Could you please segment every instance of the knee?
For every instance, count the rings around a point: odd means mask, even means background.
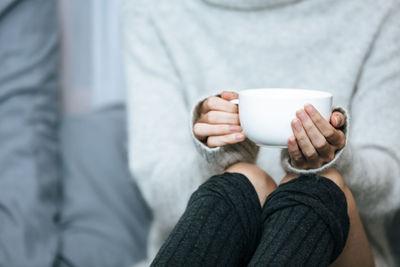
[[[335,170],[336,169],[330,168],[320,174],[320,176],[330,179],[332,181],[344,192],[348,190],[344,182],[344,180],[340,173]]]
[[[239,173],[244,175],[251,183],[255,189],[260,200],[261,206],[263,206],[268,195],[278,187],[272,177],[260,168],[253,164],[242,162],[234,164],[225,170],[226,172]]]
[[[351,213],[358,210],[357,209],[356,204],[353,195],[351,191],[346,185],[343,178],[340,173],[333,169],[334,168],[329,168],[319,175],[321,175],[321,176],[329,179],[335,183],[343,192],[346,198],[349,214],[351,217]]]

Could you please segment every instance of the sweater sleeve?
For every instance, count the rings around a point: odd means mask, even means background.
[[[399,103],[400,95],[400,29],[398,20],[400,16],[400,5],[391,9],[383,21],[363,67],[350,108],[352,120],[349,145],[342,160],[337,162],[337,169],[341,170],[347,184],[355,196],[360,212],[367,216],[380,215],[390,213],[400,207],[400,147],[400,128],[399,124],[400,118],[400,107]]]
[[[203,98],[197,103],[193,109],[193,113],[192,118],[190,125],[191,131],[191,135],[195,145],[199,153],[203,156],[206,161],[210,164],[216,165],[219,169],[225,169],[229,166],[237,162],[244,162],[255,163],[259,151],[259,147],[255,143],[248,139],[242,142],[221,147],[210,148],[203,142],[202,142],[195,137],[193,131],[193,127],[195,123],[200,117],[200,109],[202,104],[205,99]]]
[[[129,165],[132,176],[136,181],[146,201],[152,210],[154,218],[153,223],[161,222],[163,225],[156,225],[160,238],[166,237],[184,210],[192,192],[209,177],[222,171],[227,164],[240,160],[239,158],[230,159],[215,156],[212,160],[207,160],[196,150],[196,146],[193,140],[190,126],[192,118],[189,96],[163,35],[159,27],[152,18],[151,9],[146,7],[146,1],[125,1],[124,12],[124,53],[128,98]]]
[[[398,21],[400,14],[400,9],[398,5],[391,9],[382,22],[379,28],[360,72],[360,76],[350,106],[351,124],[349,128],[349,137],[346,147],[341,156],[333,165],[343,176],[346,183],[353,193],[357,202],[358,209],[363,216],[372,217],[379,216],[391,213],[400,207],[400,148],[400,128],[399,124],[400,118],[400,107],[399,103],[400,95],[400,29]]]
[[[132,176],[136,181],[147,203],[154,212],[154,216],[159,216],[168,220],[165,224],[166,233],[182,213],[190,194],[209,174],[201,168],[202,164],[190,139],[188,111],[182,84],[156,27],[148,14],[145,6],[131,4],[126,1],[124,24],[124,55],[128,96],[128,133],[129,165]]]
[[[281,164],[284,170],[287,172],[298,174],[316,174],[320,173],[329,168],[334,167],[335,167],[337,162],[341,160],[340,158],[347,147],[345,145],[345,147],[337,151],[336,152],[333,160],[325,164],[319,168],[313,169],[300,169],[295,167],[291,165],[290,160],[288,149],[283,149],[281,155]],[[332,110],[332,112],[340,112],[345,116],[346,120],[341,130],[343,131],[347,141],[349,138],[349,131],[348,131],[350,123],[349,124],[350,119],[348,113],[344,108],[340,107],[337,107]]]

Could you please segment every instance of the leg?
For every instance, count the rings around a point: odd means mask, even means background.
[[[282,183],[275,191],[270,194],[263,209],[263,234],[259,245],[251,261],[249,266],[327,266],[337,258],[344,248],[349,228],[349,219],[347,213],[346,199],[341,188],[328,179],[313,175],[309,176],[302,176],[286,183]]]
[[[336,261],[331,264],[331,266],[374,266],[374,262],[372,252],[362,223],[358,212],[354,198],[350,190],[346,186],[342,177],[338,172],[331,168],[322,173],[321,176],[328,178],[336,184],[344,193],[347,203],[347,210],[350,222],[350,227],[347,242],[342,252]],[[287,183],[298,176],[294,174],[289,174],[283,178],[280,184]]]
[[[348,238],[345,246],[343,251],[338,258],[331,266],[366,266],[364,267],[374,266],[374,261],[372,253],[369,242],[366,235],[363,225],[358,212],[354,198],[351,192],[344,183],[343,179],[339,173],[332,169],[328,169],[325,173],[321,174],[321,175],[330,179],[336,183],[341,188],[344,193],[346,197],[348,209],[348,213],[350,220],[350,228]]]
[[[256,191],[262,207],[263,206],[268,195],[277,188],[275,181],[265,172],[261,169],[254,165],[249,163],[237,163],[228,168],[225,172],[239,173],[243,174],[252,184]]]
[[[261,205],[271,189],[270,185],[276,187],[271,178],[258,168],[253,165],[245,163],[239,163],[229,168],[226,173],[212,177],[193,194],[184,213],[153,261],[152,266],[244,266],[251,258],[258,244],[261,233]]]
[[[350,228],[347,241],[343,251],[335,262],[330,266],[374,266],[374,262],[372,252],[362,223],[359,215],[353,195],[347,186],[346,186],[342,177],[338,172],[331,168],[320,175],[333,181],[344,192],[347,202],[347,209],[350,221]],[[290,181],[298,175],[288,174],[281,182],[281,184]]]

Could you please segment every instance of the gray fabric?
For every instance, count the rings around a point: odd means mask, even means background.
[[[397,266],[400,266],[400,216],[400,209],[393,218],[393,220],[388,224],[387,231],[387,235],[388,235],[392,250],[396,260]]]
[[[58,191],[58,182],[56,126],[58,120],[57,113],[57,66],[58,38],[55,0],[1,0],[0,5],[0,168],[0,266],[12,267],[17,266],[44,267],[52,265],[58,244],[58,237],[55,221],[57,213]]]
[[[247,1],[239,0],[202,0],[205,2],[218,7],[231,9],[244,10],[257,10],[257,11],[268,8],[276,8],[280,6],[294,3],[300,1],[298,0],[245,0]]]
[[[65,267],[65,260],[73,266],[94,267],[130,266],[133,262],[142,259],[145,255],[146,240],[150,221],[150,214],[142,199],[136,186],[132,180],[128,168],[126,147],[125,112],[122,106],[117,106],[105,110],[82,116],[65,118],[62,124],[60,141],[63,182],[63,206],[61,220],[62,240],[61,257]]]

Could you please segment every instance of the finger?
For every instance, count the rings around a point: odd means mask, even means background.
[[[305,110],[316,126],[329,143],[336,146],[340,143],[342,143],[343,134],[340,130],[336,130],[311,104],[307,104],[306,106],[305,104]]]
[[[317,161],[318,161],[318,154],[308,137],[300,121],[301,120],[296,119],[292,121],[292,128],[298,145],[306,161],[312,162],[313,163]]]
[[[238,125],[240,124],[239,117],[240,116],[236,113],[231,113],[220,111],[209,111],[209,112],[201,114],[201,115],[198,121],[199,122],[211,124],[221,124]]]
[[[238,97],[238,94],[234,92],[228,91],[223,91],[221,94],[221,98],[222,98],[228,101],[235,99],[239,98]]]
[[[219,97],[214,96],[216,97],[210,97],[205,100],[201,106],[200,112],[202,113],[206,113],[212,110],[228,112],[233,113],[238,113],[238,106],[230,102]]]
[[[330,119],[331,124],[337,129],[338,129],[344,126],[345,122],[345,115],[340,112],[335,111],[335,112],[332,113]]]
[[[194,135],[198,138],[200,139],[211,136],[218,136],[230,134],[236,132],[241,132],[242,128],[238,125],[222,125],[220,124],[216,125],[204,123],[196,123],[193,128]]]
[[[327,157],[331,151],[331,146],[327,141],[326,139],[321,133],[312,120],[304,110],[300,110],[296,112],[296,116],[300,119],[304,129],[305,130],[308,137],[314,147],[318,152],[320,156]]]
[[[221,136],[211,136],[207,138],[207,146],[211,148],[228,145],[229,144],[233,144],[244,141],[246,137],[245,136],[243,133],[234,133],[230,134]]]
[[[301,167],[305,162],[305,160],[300,149],[297,144],[296,140],[294,136],[291,136],[288,140],[288,151],[290,156],[291,162],[291,164],[295,167]]]

